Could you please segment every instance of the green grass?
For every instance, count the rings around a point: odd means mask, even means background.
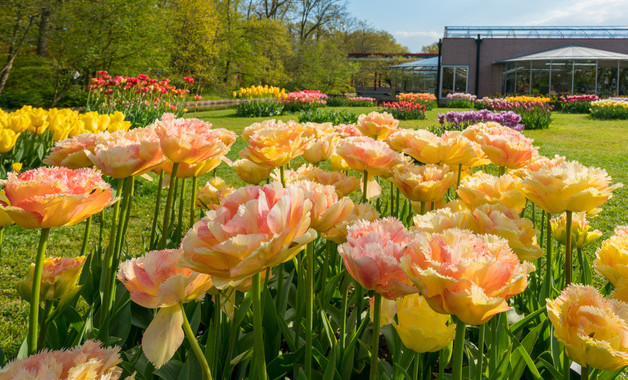
[[[534,139],[542,154],[549,156],[560,154],[589,166],[601,167],[607,170],[615,182],[628,183],[628,121],[603,121],[591,119],[588,115],[555,113],[549,130],[525,131],[526,135]],[[25,335],[28,315],[28,304],[20,300],[15,290],[16,283],[25,276],[34,257],[38,239],[38,231],[11,226],[6,228],[0,258],[0,347],[8,357],[14,357]],[[150,233],[150,226],[157,184],[140,178],[136,185],[136,194],[129,229],[128,256],[136,256],[143,253],[143,241]],[[616,225],[628,224],[628,213],[623,211],[628,200],[627,188],[616,190],[614,197],[603,207],[604,211],[592,221],[593,227],[601,230],[607,239]],[[77,226],[52,229],[48,245],[48,256],[75,256],[79,254],[84,226],[83,222]],[[245,127],[267,118],[237,118],[233,109],[190,113],[185,116],[202,118],[213,123],[215,128],[226,128],[240,134]],[[437,124],[437,114],[453,109],[437,109],[426,112],[426,119],[417,121],[401,121],[400,126],[404,128],[426,128]],[[235,186],[243,186],[242,182],[229,167],[223,164],[217,169],[217,174]],[[231,160],[238,159],[238,153],[247,144],[239,138],[227,156]],[[372,112],[375,108],[340,107],[356,114]],[[99,230],[97,222],[92,230],[91,245],[97,245]],[[108,233],[107,222],[111,216],[111,211],[106,211],[103,233],[105,244]],[[276,117],[282,120],[298,120],[297,114]],[[199,179],[199,186],[203,185],[210,176]],[[595,252],[592,247],[588,253]]]

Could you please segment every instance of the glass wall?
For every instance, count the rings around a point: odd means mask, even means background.
[[[465,93],[468,92],[468,66],[442,66],[441,77],[441,98],[445,98],[450,93],[461,92]]]
[[[395,93],[404,92],[431,93],[435,93],[437,78],[437,68],[427,67],[420,69],[413,69],[409,70],[405,69],[393,69],[392,84]]]
[[[602,96],[611,96],[617,94],[628,95],[628,62],[620,62],[618,75],[618,61],[570,60],[568,61],[548,61],[522,62],[502,64],[502,93],[509,95],[521,95],[530,94],[537,95],[596,94]]]

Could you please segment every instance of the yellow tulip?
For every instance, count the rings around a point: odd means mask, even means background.
[[[586,213],[575,213],[573,215],[571,233],[571,241],[574,246],[578,248],[582,248],[592,243],[601,237],[602,235],[601,231],[597,230],[589,231],[591,227],[586,217]],[[563,213],[559,218],[554,218],[550,220],[551,227],[553,236],[559,243],[564,245],[566,241],[566,214]]]
[[[596,251],[596,258],[593,264],[595,271],[603,276],[611,282],[615,287],[619,286],[621,282],[628,278],[628,226],[620,226],[616,227],[614,235],[603,242],[601,247]]]
[[[17,140],[21,133],[17,133],[10,129],[2,129],[0,132],[0,153],[6,153],[10,151],[14,146]]]
[[[393,324],[404,345],[409,348],[418,353],[431,352],[436,352],[448,346],[453,340],[455,336],[455,324],[453,324],[449,315],[434,312],[421,294],[412,294],[406,296],[401,299],[396,301],[398,323]]]
[[[16,162],[12,164],[12,170],[16,172],[20,172],[22,168],[22,163],[18,162]]]
[[[66,294],[75,288],[85,260],[85,256],[73,258],[44,258],[43,269],[43,273],[41,283],[41,296],[40,300],[51,301],[59,299]],[[18,292],[23,299],[30,301],[32,294],[33,279],[35,264],[31,264],[30,271],[28,277],[18,283],[17,288]]]

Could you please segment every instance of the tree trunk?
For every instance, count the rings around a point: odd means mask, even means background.
[[[7,62],[0,72],[0,95],[1,95],[8,79],[10,71],[11,71],[16,55],[13,55],[8,58]]]
[[[47,57],[47,51],[50,34],[50,21],[51,11],[46,7],[42,7],[41,11],[38,34],[36,54],[42,57]]]

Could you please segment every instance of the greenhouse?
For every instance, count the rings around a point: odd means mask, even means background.
[[[566,46],[564,47],[508,59],[495,62],[502,65],[502,94],[568,94],[624,95],[628,94],[628,55],[614,52],[578,46]]]
[[[434,93],[436,89],[438,80],[437,78],[438,68],[438,57],[428,58],[396,65],[390,67],[392,70],[391,86],[392,94],[406,92],[429,93]]]

